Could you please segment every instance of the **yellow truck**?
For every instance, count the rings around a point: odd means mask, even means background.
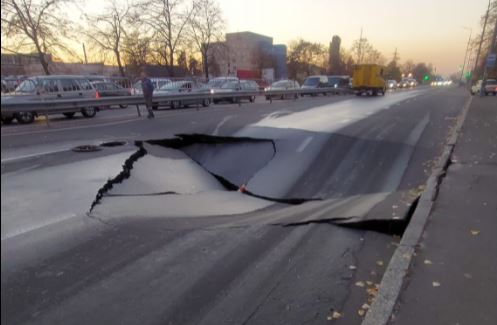
[[[357,96],[360,96],[364,93],[370,95],[376,96],[379,94],[385,95],[386,91],[386,83],[383,77],[385,69],[384,67],[376,64],[356,64],[353,69],[353,73],[352,88]]]

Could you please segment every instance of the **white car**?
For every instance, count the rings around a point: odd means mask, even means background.
[[[494,79],[487,79],[484,91],[485,95],[492,94],[495,96],[497,92],[497,81]],[[471,94],[474,95],[480,93],[481,86],[482,82],[482,80],[478,80],[475,85],[472,86],[470,90]]]
[[[397,81],[395,80],[387,80],[387,88],[392,90],[397,89],[398,85]]]

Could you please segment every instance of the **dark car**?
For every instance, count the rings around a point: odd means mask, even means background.
[[[131,96],[131,91],[116,84],[112,82],[104,82],[101,81],[97,82],[92,82],[92,86],[93,85],[97,92],[96,96],[97,98],[104,97]],[[126,108],[128,106],[126,105],[118,105],[122,108]]]
[[[331,75],[333,76],[328,76],[328,87],[331,88],[337,89],[336,93],[342,92],[346,92],[351,91],[350,81],[350,77],[349,76]]]
[[[310,76],[306,78],[301,88],[302,89],[301,96],[308,95],[315,96],[319,93],[317,92],[305,92],[305,90],[313,90],[321,88],[328,88],[329,86],[328,77],[323,75],[317,75],[315,76]],[[326,91],[322,94],[326,95]]]
[[[161,87],[153,93],[153,97],[164,95],[176,95],[182,94],[186,95],[190,94],[193,95],[204,94],[209,95],[209,89],[204,85],[194,81],[188,80],[181,81],[177,81],[166,84]],[[207,98],[185,98],[185,99],[169,101],[168,100],[164,101],[154,100],[153,105],[153,109],[157,109],[161,106],[167,106],[174,109],[175,108],[187,107],[190,105],[201,105],[207,108],[210,104],[210,100]]]
[[[243,80],[237,81],[233,80],[226,82],[222,83],[220,87],[210,89],[211,94],[217,95],[221,94],[226,96],[221,97],[217,97],[212,101],[216,104],[220,102],[225,101],[233,103],[238,102],[243,99],[246,99],[252,102],[255,100],[255,95],[251,95],[242,97],[234,96],[229,96],[235,92],[244,91],[248,92],[251,91],[256,92],[260,89],[255,81],[247,80]]]
[[[293,90],[297,90],[301,88],[298,82],[294,80],[281,80],[273,83],[268,87],[264,90],[267,92],[276,91]],[[272,95],[266,94],[266,96],[265,96],[267,100],[273,99],[298,98],[298,93],[295,93],[291,94],[284,94]]]

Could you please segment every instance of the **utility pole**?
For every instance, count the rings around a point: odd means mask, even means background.
[[[395,48],[393,59],[393,61],[395,64],[396,65],[397,65],[398,55],[397,48]]]
[[[85,45],[83,42],[82,47],[83,45],[83,49],[85,64],[88,64],[87,55]]]
[[[487,56],[490,54],[495,54],[496,52],[497,32],[497,20],[496,20],[494,28],[493,35],[491,41],[491,45],[488,53]],[[488,74],[488,67],[486,62],[485,61],[484,71],[481,86],[480,92],[480,96],[484,96],[486,81]],[[487,15],[488,17],[488,12]]]
[[[488,20],[491,3],[491,0],[489,0],[488,6],[485,17],[483,28],[477,53],[475,61],[475,63],[472,76],[475,76],[475,73],[477,69],[482,46]]]
[[[470,34],[465,54],[463,65],[461,73],[460,82],[462,81],[464,74],[464,70],[466,65],[467,57],[471,40],[472,34],[472,29],[470,29]]]

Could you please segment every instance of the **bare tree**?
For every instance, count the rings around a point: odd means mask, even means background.
[[[404,74],[407,74],[412,73],[413,70],[415,66],[415,63],[411,60],[407,60],[402,66],[402,70]]]
[[[124,62],[126,66],[126,72],[131,75],[136,77],[144,66],[149,62],[151,51],[150,38],[146,36],[141,36],[140,32],[136,30],[128,32],[121,47],[123,55],[122,56]]]
[[[122,51],[122,45],[126,36],[126,24],[130,14],[130,6],[126,3],[123,5],[121,1],[114,0],[110,0],[109,5],[104,9],[103,13],[95,16],[85,16],[88,23],[88,29],[85,33],[91,43],[104,52],[110,52],[118,66],[121,75],[125,77],[125,74],[121,51]]]
[[[212,43],[221,39],[224,28],[224,22],[222,16],[222,12],[219,6],[215,0],[195,0],[194,5],[195,10],[190,20],[190,26],[192,38],[197,49],[201,54],[204,73],[206,78],[209,79],[209,61],[208,54]]]
[[[149,26],[153,34],[153,41],[155,45],[156,52],[159,57],[156,61],[159,63],[164,63],[169,69],[171,75],[173,74],[173,70],[175,55],[183,41],[188,25],[195,10],[193,2],[186,0],[144,0],[140,3],[141,13],[140,21]]]
[[[68,28],[69,24],[60,13],[59,10],[62,4],[69,2],[68,0],[1,0],[1,33],[6,39],[13,40],[13,46],[6,45],[2,40],[2,49],[18,52],[24,50],[35,51],[46,75],[50,75],[48,54],[52,54],[58,50],[61,50],[71,54],[73,53],[63,42],[64,38],[68,38],[69,32]]]
[[[377,50],[373,46],[366,38],[362,38],[353,42],[351,50],[352,55],[353,54],[355,62],[360,63],[367,63],[384,64],[386,60],[384,56]]]
[[[327,61],[327,51],[324,45],[318,43],[314,43],[300,39],[296,41],[291,41],[288,53],[287,65],[290,77],[296,79],[301,80],[310,74],[323,73],[326,71]]]

